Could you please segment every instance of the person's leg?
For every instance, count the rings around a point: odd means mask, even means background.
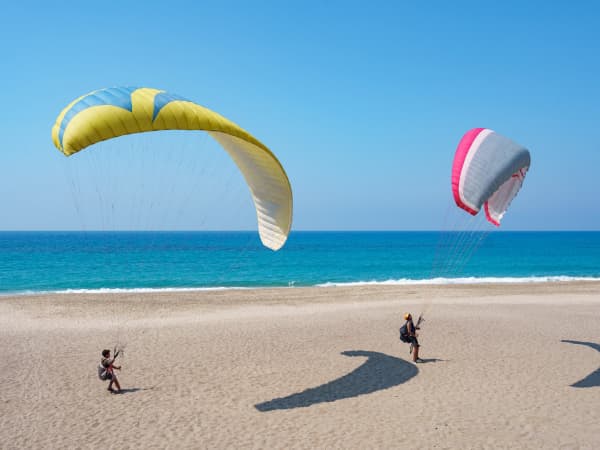
[[[418,341],[416,337],[412,336],[411,339],[411,345],[413,350],[412,354],[413,358],[413,362],[416,362],[419,358],[419,345]]]
[[[113,376],[113,379],[118,391],[121,391],[121,387],[118,380],[116,376]]]
[[[116,382],[118,387],[118,381],[117,383],[116,378],[113,373],[109,372],[108,371],[107,378],[109,380],[110,380],[107,390],[111,392],[113,392],[113,383]]]

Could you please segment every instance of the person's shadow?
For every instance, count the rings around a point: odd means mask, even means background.
[[[598,369],[577,382],[571,385],[573,387],[583,388],[588,387],[595,387],[600,386],[600,366]],[[569,340],[562,340],[561,342],[579,345],[587,346],[599,352],[600,352],[600,344],[590,342],[586,342]]]
[[[142,388],[135,387],[129,388],[124,388],[117,392],[117,394],[129,394],[141,391],[152,390],[156,389],[155,388],[153,385],[152,387]]]
[[[447,360],[436,358],[420,358],[420,363],[433,363],[438,362],[447,361]]]
[[[346,375],[322,385],[312,388],[281,398],[277,398],[255,405],[256,409],[262,412],[285,409],[305,407],[324,402],[330,402],[372,393],[398,385],[405,382],[418,374],[418,368],[413,364],[401,359],[378,352],[356,350],[341,352],[342,355],[353,357],[366,357],[367,359],[361,366]]]

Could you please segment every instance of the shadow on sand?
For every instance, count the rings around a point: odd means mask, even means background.
[[[256,409],[262,412],[311,406],[318,403],[335,401],[371,393],[398,385],[406,381],[418,374],[418,368],[413,364],[401,359],[377,352],[355,350],[342,352],[342,355],[353,357],[363,357],[368,358],[362,365],[350,373],[325,384],[285,397],[275,399],[255,405]]]
[[[118,395],[129,394],[141,391],[154,390],[155,388],[153,385],[152,387],[144,388],[139,388],[135,387],[129,388],[124,388],[120,390],[120,391],[116,393]]]
[[[599,368],[581,380],[571,385],[573,387],[583,388],[590,387],[596,387],[600,386],[600,368]],[[578,341],[568,340],[562,340],[561,342],[579,345],[587,346],[599,352],[600,352],[600,344],[589,342]]]
[[[447,360],[436,358],[420,358],[420,364],[427,363],[429,363],[442,362]]]

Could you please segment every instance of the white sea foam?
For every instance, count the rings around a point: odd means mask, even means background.
[[[208,287],[182,288],[167,287],[163,288],[108,288],[86,289],[68,289],[52,291],[30,291],[10,292],[0,293],[0,296],[19,295],[34,295],[57,294],[96,294],[135,293],[185,292],[204,291],[238,290],[247,289],[251,289],[247,287]]]
[[[561,276],[542,276],[538,277],[475,277],[453,278],[443,278],[443,277],[427,279],[393,279],[382,281],[333,282],[322,283],[317,285],[319,287],[353,286],[378,285],[436,285],[457,284],[512,283],[533,283],[556,282],[579,281],[600,281],[599,277],[583,277]]]
[[[377,285],[387,286],[394,285],[442,285],[465,284],[522,283],[535,283],[581,281],[600,281],[600,277],[547,276],[539,276],[537,277],[474,277],[452,278],[408,279],[393,279],[382,281],[330,282],[316,284],[315,287],[343,287]],[[36,291],[2,292],[0,296],[25,295],[68,294],[81,294],[156,293],[236,290],[274,288],[293,288],[299,286],[292,282],[285,286],[267,286],[233,287],[216,286],[212,287],[196,287],[130,288],[108,288],[86,289],[68,289],[52,291]]]

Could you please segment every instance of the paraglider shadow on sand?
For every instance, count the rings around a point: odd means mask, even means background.
[[[584,378],[570,386],[574,387],[582,388],[589,387],[596,387],[600,386],[600,366],[599,368]],[[600,352],[600,344],[589,342],[578,341],[568,340],[562,340],[561,342],[579,345],[587,346]]]
[[[381,390],[396,386],[409,380],[418,373],[418,368],[407,361],[378,352],[364,351],[343,351],[342,355],[353,357],[364,357],[368,358],[360,367],[341,377],[325,384],[294,394],[254,405],[256,409],[262,412],[285,409],[305,407],[324,402],[330,402],[372,393]]]

